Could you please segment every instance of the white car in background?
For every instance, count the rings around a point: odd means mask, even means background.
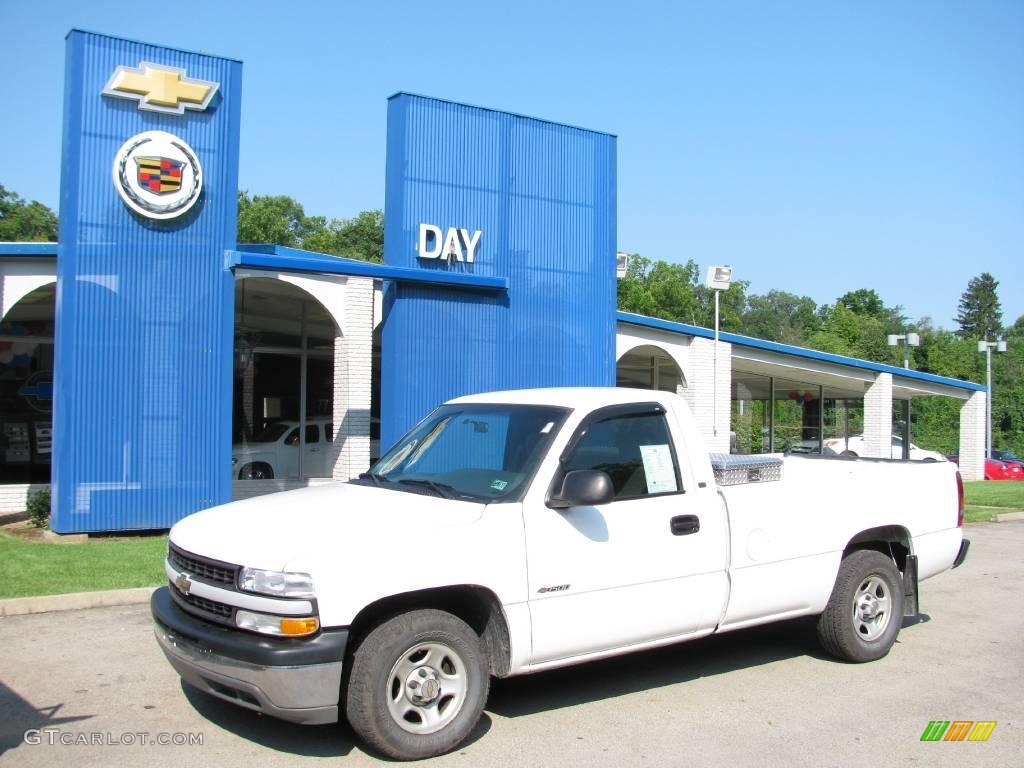
[[[866,448],[863,434],[850,436],[846,439],[842,438],[828,439],[824,441],[825,448],[837,454],[841,454],[857,456],[866,456]],[[927,461],[946,461],[945,456],[939,452],[922,449],[911,442],[909,456],[910,460]],[[903,442],[901,437],[894,435],[892,438],[891,459],[903,459]]]
[[[276,421],[268,424],[249,441],[232,447],[232,478],[236,480],[299,478],[299,464],[300,426],[297,421]],[[302,466],[303,477],[330,477],[328,465],[333,441],[333,422],[329,417],[307,419]]]

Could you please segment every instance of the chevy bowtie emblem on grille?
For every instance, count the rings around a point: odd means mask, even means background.
[[[192,582],[185,573],[180,573],[176,578],[174,583],[177,589],[185,595],[189,595]]]

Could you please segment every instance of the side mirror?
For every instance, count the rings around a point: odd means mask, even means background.
[[[614,488],[610,477],[606,472],[599,470],[572,470],[564,476],[560,490],[549,498],[547,506],[554,509],[565,509],[575,506],[595,506],[611,502],[614,497]]]

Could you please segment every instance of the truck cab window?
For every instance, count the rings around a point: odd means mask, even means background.
[[[590,425],[588,429],[565,464],[565,471],[588,469],[605,471],[611,478],[615,491],[615,500],[634,498],[677,492],[681,489],[678,466],[671,445],[671,441],[664,414],[638,414],[617,416]]]

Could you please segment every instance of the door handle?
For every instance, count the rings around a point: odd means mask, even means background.
[[[670,523],[670,529],[672,534],[678,536],[693,534],[700,530],[700,523],[699,518],[695,515],[682,515],[671,518]]]

